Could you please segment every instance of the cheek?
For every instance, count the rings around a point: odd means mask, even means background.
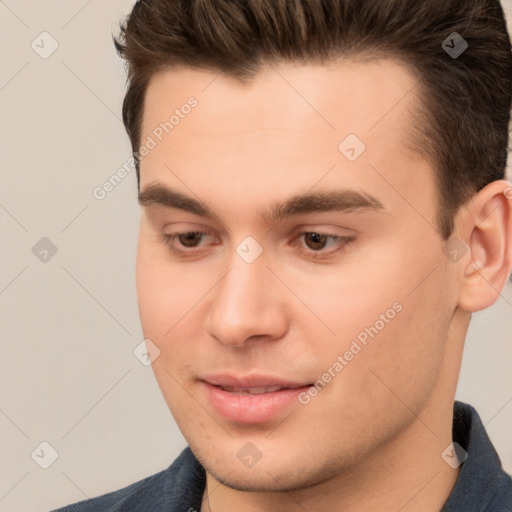
[[[400,249],[382,245],[375,247],[361,247],[345,257],[336,265],[322,266],[308,270],[280,268],[279,272],[287,283],[293,283],[293,293],[316,315],[317,321],[311,314],[309,330],[318,327],[323,335],[323,341],[317,340],[323,344],[329,340],[329,329],[331,332],[331,345],[336,344],[335,350],[350,344],[350,340],[379,320],[380,316],[390,310],[388,316],[392,319],[397,315],[392,305],[404,298],[404,285],[402,277],[402,263],[399,259],[401,253]],[[297,310],[304,309],[302,305],[297,303]],[[303,324],[302,328],[308,330],[307,326]]]
[[[351,396],[361,396],[372,393],[371,385],[384,386],[375,375],[380,377],[395,390],[412,396],[419,390],[428,390],[433,386],[443,358],[449,320],[444,312],[449,309],[448,298],[442,293],[446,277],[434,251],[429,255],[419,249],[415,255],[409,247],[402,247],[399,241],[394,246],[390,245],[340,268],[332,274],[315,281],[315,292],[311,293],[311,281],[303,275],[302,282],[298,281],[298,294],[308,298],[308,305],[335,334],[321,337],[310,336],[318,354],[322,354],[324,371],[330,368],[339,356],[346,354],[347,366],[342,370],[345,390],[350,389]]]
[[[153,339],[160,336],[164,330],[166,326],[164,311],[166,298],[168,294],[168,285],[165,270],[160,264],[159,259],[144,240],[142,233],[139,238],[136,267],[136,283],[139,313],[143,331],[146,338]]]
[[[439,270],[417,288],[412,287],[408,292],[388,295],[388,300],[394,300],[400,303],[401,309],[373,338],[369,337],[367,346],[361,359],[362,371],[368,378],[377,394],[381,394],[384,401],[393,402],[399,397],[406,404],[420,404],[426,400],[436,384],[443,364],[449,326],[449,318],[445,313],[449,307],[448,300],[443,293],[443,273]],[[367,322],[375,327],[381,327],[375,321],[376,317]]]
[[[186,321],[192,306],[197,300],[197,292],[193,284],[183,272],[176,272],[162,248],[147,235],[141,233],[139,238],[136,267],[136,281],[139,312],[144,338],[151,340],[160,350],[159,356],[153,362],[152,369],[165,400],[174,415],[178,411],[177,420],[185,416],[185,423],[190,421],[185,404],[189,398],[183,390],[187,373],[187,367],[194,357],[192,344],[182,342],[193,337],[190,330],[194,326]]]
[[[197,300],[200,292],[199,285],[192,272],[183,271],[172,264],[165,248],[148,234],[140,233],[138,245],[136,267],[136,282],[139,312],[144,335],[150,339],[161,340],[169,335],[169,330],[183,318]]]

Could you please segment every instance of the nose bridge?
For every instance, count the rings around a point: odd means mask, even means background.
[[[215,289],[206,327],[210,333],[222,343],[237,346],[243,345],[250,338],[256,336],[277,337],[281,336],[286,323],[275,289],[272,289],[272,277],[266,266],[265,258],[259,258],[249,263],[236,253],[232,260],[230,269]]]
[[[229,274],[223,288],[228,298],[233,295],[231,302],[235,303],[231,307],[236,306],[237,301],[241,306],[248,298],[252,303],[253,307],[257,305],[257,298],[263,290],[265,283],[264,273],[267,271],[263,262],[249,264],[242,261],[234,261],[231,272]]]
[[[263,260],[247,263],[237,256],[233,260],[230,272],[226,276],[219,286],[216,302],[225,316],[224,321],[230,319],[235,322],[253,323],[249,320],[259,313],[261,313],[264,306],[265,298],[269,299],[265,290],[268,284],[268,279],[266,275],[268,271]]]

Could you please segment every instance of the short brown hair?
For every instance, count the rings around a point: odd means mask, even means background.
[[[439,195],[438,228],[444,239],[452,234],[456,211],[476,192],[492,181],[504,178],[507,160],[511,98],[512,57],[510,41],[502,8],[498,0],[139,0],[121,26],[121,32],[114,42],[119,55],[127,61],[128,87],[123,105],[123,119],[136,159],[137,178],[140,187],[140,168],[138,158],[145,93],[150,79],[155,72],[178,65],[221,71],[243,81],[250,80],[266,62],[291,61],[306,63],[324,63],[342,56],[353,57],[360,55],[395,58],[406,64],[418,79],[423,107],[416,114],[415,138],[418,152],[429,159],[435,170]],[[448,54],[441,44],[455,32],[467,42],[468,48],[456,58]]]

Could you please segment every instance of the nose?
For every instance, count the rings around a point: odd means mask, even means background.
[[[268,269],[262,257],[252,263],[247,263],[235,255],[231,269],[212,291],[211,304],[206,320],[206,331],[219,342],[230,347],[242,347],[249,342],[257,339],[264,340],[275,340],[281,338],[285,333],[288,327],[288,321],[285,305],[281,298],[281,294],[275,276]]]

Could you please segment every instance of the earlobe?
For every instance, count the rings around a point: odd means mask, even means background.
[[[491,183],[475,195],[464,213],[465,220],[463,230],[468,245],[470,258],[466,260],[459,297],[459,306],[467,311],[474,312],[490,307],[497,300],[507,281],[512,267],[512,200],[510,192],[510,182],[499,180]]]

